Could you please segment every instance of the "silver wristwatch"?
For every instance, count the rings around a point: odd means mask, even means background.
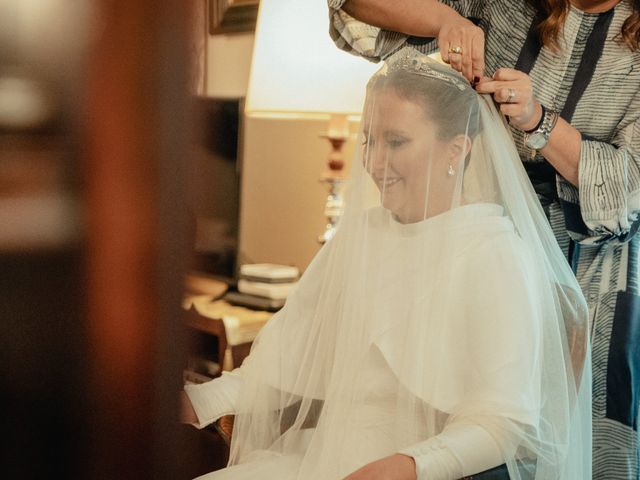
[[[559,113],[551,110],[547,110],[543,105],[542,110],[543,113],[541,121],[535,129],[531,131],[525,132],[524,141],[525,145],[533,150],[539,150],[543,148],[547,145],[552,130],[555,126],[559,117]]]

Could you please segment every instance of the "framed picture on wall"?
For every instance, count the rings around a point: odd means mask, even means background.
[[[252,32],[255,28],[259,4],[259,0],[209,0],[210,26],[209,31],[211,35],[248,32]]]

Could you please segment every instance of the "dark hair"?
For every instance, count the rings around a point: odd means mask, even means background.
[[[570,8],[570,0],[527,0],[532,7],[545,15],[544,20],[537,27],[539,38],[543,45],[555,51],[559,48],[558,38],[561,30],[564,24]],[[640,49],[640,0],[631,0],[633,12],[625,21],[617,38],[622,43],[626,44],[632,52]]]
[[[374,76],[369,86],[370,89],[392,89],[401,97],[421,104],[427,118],[434,120],[434,124],[438,126],[437,136],[443,140],[449,140],[457,135],[466,133],[470,138],[474,138],[479,131],[479,102],[478,95],[470,86],[461,90],[453,84],[446,81],[418,74],[405,70],[396,70],[383,75]]]

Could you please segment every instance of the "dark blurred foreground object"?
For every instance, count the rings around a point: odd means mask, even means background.
[[[63,2],[29,2],[9,1],[0,3],[0,421],[4,437],[0,457],[4,478],[80,478],[86,470],[89,398],[82,386],[88,374],[87,361],[86,326],[84,318],[83,263],[83,237],[80,214],[82,203],[79,187],[79,146],[75,124],[78,109],[68,92],[74,88],[81,89],[79,74],[89,37],[86,27],[91,21],[90,4],[79,2],[54,21],[45,14],[61,8]]]
[[[176,0],[158,2],[31,0],[11,0],[0,3],[0,419],[4,436],[0,457],[3,478],[128,479],[182,479],[190,475],[181,465],[186,439],[175,419],[183,358],[181,308],[182,278],[186,262],[184,169],[188,157],[187,67],[186,42],[189,7]]]

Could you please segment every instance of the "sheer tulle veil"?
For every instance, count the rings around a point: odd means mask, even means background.
[[[285,305],[263,329],[241,371],[243,383],[234,429],[230,464],[256,464],[275,458],[283,460],[281,479],[341,479],[364,464],[398,452],[420,452],[433,478],[461,478],[505,463],[512,479],[590,479],[590,371],[587,306],[523,169],[509,133],[490,98],[478,95],[459,74],[414,50],[405,49],[391,57],[370,80],[360,130],[360,145],[351,170],[345,212],[334,238],[320,250]]]

